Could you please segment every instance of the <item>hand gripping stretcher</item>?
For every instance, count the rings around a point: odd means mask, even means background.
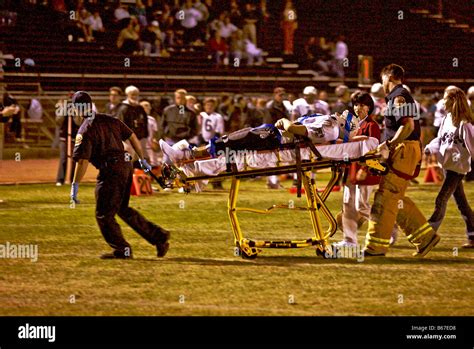
[[[301,139],[281,149],[236,155],[230,162],[219,158],[200,159],[180,164],[179,168],[173,165],[163,167],[162,172],[163,177],[159,178],[162,186],[171,188],[180,187],[187,188],[191,185],[204,181],[219,181],[226,178],[231,178],[231,184],[228,200],[228,213],[234,238],[236,249],[243,258],[250,259],[256,258],[262,248],[297,248],[315,246],[316,254],[326,258],[332,254],[328,241],[330,237],[334,235],[337,229],[337,222],[325,202],[347,166],[354,162],[360,163],[366,166],[374,173],[383,174],[387,172],[386,166],[379,161],[380,157],[375,151],[378,141],[372,137],[362,141],[316,146],[306,140]],[[268,214],[276,209],[288,209],[308,211],[310,218],[314,236],[304,240],[253,240],[245,237],[241,229],[238,218],[238,212],[250,212],[260,214]],[[255,177],[288,174],[297,173],[298,181],[298,196],[301,196],[301,183],[304,189],[307,203],[306,207],[291,207],[287,204],[277,204],[263,210],[237,206],[239,186],[242,179]],[[312,178],[312,171],[330,168],[331,176],[326,188],[320,193],[317,191],[315,178]],[[321,214],[325,217],[330,227],[324,232],[321,220]]]

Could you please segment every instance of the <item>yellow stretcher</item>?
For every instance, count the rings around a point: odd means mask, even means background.
[[[351,163],[356,162],[366,165],[374,172],[381,173],[386,172],[386,168],[379,160],[380,156],[372,151],[360,157],[341,160],[326,159],[321,157],[297,164],[268,168],[239,171],[235,169],[212,176],[202,176],[188,177],[174,166],[168,169],[166,177],[168,187],[185,187],[199,181],[220,181],[226,178],[231,178],[231,184],[228,201],[228,214],[230,221],[237,253],[244,259],[255,259],[262,248],[298,248],[314,246],[318,255],[326,258],[332,255],[328,242],[329,238],[334,235],[337,229],[337,222],[325,203],[334,186],[339,180],[345,168]],[[268,209],[262,210],[237,206],[240,183],[242,179],[255,177],[287,174],[300,172],[307,203],[306,207],[289,207],[289,205],[274,205]],[[314,236],[304,240],[253,240],[245,237],[241,229],[238,218],[238,212],[248,212],[260,214],[268,214],[276,209],[287,209],[308,211],[310,218]],[[311,177],[312,171],[331,168],[331,177],[324,191],[318,193],[315,179]],[[321,214],[325,217],[330,227],[324,232],[321,220]]]

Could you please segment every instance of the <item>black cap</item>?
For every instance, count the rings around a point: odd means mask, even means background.
[[[72,103],[79,114],[80,115],[86,118],[94,115],[92,104],[92,100],[90,96],[87,92],[83,91],[78,91],[72,95]]]
[[[87,92],[83,91],[76,91],[72,97],[72,103],[75,104],[92,104],[92,100],[90,96]]]

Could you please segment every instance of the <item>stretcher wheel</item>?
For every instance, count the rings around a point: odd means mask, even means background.
[[[332,257],[333,253],[332,249],[328,246],[322,247],[323,246],[318,246],[315,251],[315,252],[318,257],[322,257],[324,259],[329,259]]]
[[[247,259],[251,260],[256,259],[258,255],[257,253],[251,254],[250,255],[245,252],[246,251],[240,250],[240,254],[243,259]]]

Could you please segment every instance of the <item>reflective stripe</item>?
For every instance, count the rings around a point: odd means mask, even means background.
[[[384,239],[373,237],[371,234],[370,236],[369,234],[368,239],[372,241],[381,243],[386,244],[384,243],[388,244],[390,243],[390,239]]]
[[[369,235],[366,238],[366,245],[370,245],[383,247],[386,248],[390,246],[390,240],[385,239],[381,239],[373,237]]]
[[[408,236],[407,239],[411,242],[416,239],[418,239],[417,240],[431,231],[432,229],[428,222],[418,229],[413,233]]]

